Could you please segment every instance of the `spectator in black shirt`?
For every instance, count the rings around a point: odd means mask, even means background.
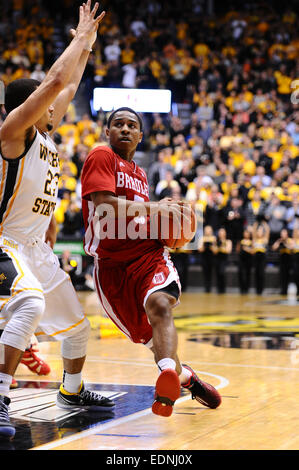
[[[271,176],[273,172],[272,171],[272,165],[273,161],[271,157],[268,155],[270,151],[273,152],[277,151],[277,146],[275,145],[270,146],[270,142],[266,141],[263,146],[261,150],[258,162],[257,161],[258,166],[260,166],[264,167],[266,175],[267,175]]]
[[[64,215],[64,221],[62,225],[61,234],[63,238],[74,239],[81,239],[81,233],[83,229],[83,221],[82,212],[75,202],[71,201],[67,210]]]
[[[204,217],[204,221],[205,225],[212,226],[213,232],[217,233],[219,229],[223,224],[224,218],[224,213],[222,204],[223,198],[223,194],[219,192],[217,185],[213,185],[211,188],[211,192],[205,210]]]
[[[225,222],[225,227],[227,232],[227,236],[232,242],[234,248],[238,247],[242,237],[245,219],[244,215],[243,203],[242,199],[234,197],[228,203],[224,210]]]

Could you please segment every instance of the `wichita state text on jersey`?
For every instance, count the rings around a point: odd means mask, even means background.
[[[24,238],[28,238],[32,236],[42,237],[49,225],[49,218],[55,209],[58,189],[59,167],[59,160],[57,151],[54,143],[48,135],[44,136],[36,130],[35,137],[30,145],[21,156],[13,160],[7,159],[3,155],[0,162],[0,235],[4,234],[13,236],[20,232]]]

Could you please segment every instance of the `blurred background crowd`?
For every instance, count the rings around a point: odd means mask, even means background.
[[[198,210],[203,226],[203,234],[197,251],[172,253],[181,275],[183,291],[187,289],[189,265],[200,265],[203,273],[202,286],[208,293],[214,286],[220,294],[226,291],[227,270],[230,264],[237,266],[237,285],[242,293],[248,292],[253,274],[253,286],[259,295],[264,291],[266,267],[275,264],[280,274],[278,286],[284,296],[291,281],[299,288],[299,106],[299,43],[296,1],[280,2],[249,1],[175,0],[169,2],[130,0],[101,1],[100,8],[107,11],[76,98],[70,107],[55,136],[60,155],[61,173],[58,202],[55,213],[58,226],[58,240],[81,240],[84,233],[80,197],[80,173],[88,152],[96,145],[106,145],[105,128],[108,114],[102,111],[95,112],[92,106],[93,88],[98,87],[116,88],[169,89],[172,93],[172,111],[167,114],[144,114],[145,134],[136,154],[137,161],[147,172],[152,199],[171,197],[190,201]],[[0,34],[0,78],[6,85],[16,78],[30,77],[42,80],[52,64],[70,41],[69,30],[77,23],[77,0],[14,0],[10,2],[1,1]],[[68,265],[69,252],[62,257],[67,269],[75,274],[76,268]],[[83,278],[90,285],[90,270],[88,266]],[[1,120],[5,119],[5,112],[2,106]]]

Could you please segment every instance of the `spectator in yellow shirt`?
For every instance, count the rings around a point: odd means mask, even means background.
[[[276,144],[272,144],[274,145],[271,145],[269,150],[268,155],[272,160],[271,170],[275,172],[280,166],[283,154],[278,149],[278,145]]]
[[[291,84],[293,80],[293,79],[286,74],[286,69],[285,65],[282,65],[279,71],[274,72],[274,76],[276,80],[277,86],[277,92],[279,97],[284,101],[288,100],[289,96],[292,91]]]
[[[227,149],[231,147],[235,141],[235,137],[233,136],[233,132],[231,128],[229,127],[225,129],[225,135],[223,135],[220,139],[219,144],[222,149]]]
[[[77,179],[73,176],[69,165],[66,162],[62,164],[61,172],[62,172],[60,176],[59,181],[58,187],[60,191],[62,191],[67,190],[71,192],[75,192],[76,191],[77,183]]]
[[[294,146],[293,139],[289,136],[288,135],[286,143],[279,148],[279,151],[283,153],[283,155],[286,151],[289,152],[290,158],[295,158],[299,156],[299,147],[295,145]]]
[[[259,128],[258,132],[258,136],[264,140],[273,139],[275,138],[275,132],[272,126],[271,125],[270,121],[269,121],[265,119],[263,122],[263,125]]]
[[[84,113],[82,117],[77,123],[77,127],[80,135],[84,132],[83,131],[87,130],[91,133],[93,132],[95,125],[94,121],[91,119],[88,113]]]
[[[241,165],[241,169],[243,173],[248,175],[253,176],[256,172],[256,164],[252,158],[251,157],[250,153],[247,151],[243,151],[243,161]]]
[[[44,61],[44,52],[42,42],[36,37],[35,37],[31,39],[31,40],[27,42],[27,46],[26,48],[29,59],[32,64],[39,64],[43,65]]]
[[[237,94],[236,90],[231,90],[230,94],[225,100],[225,106],[230,110],[228,111],[233,112],[234,108],[234,103],[237,98]]]
[[[121,51],[121,63],[124,65],[133,63],[135,55],[135,51],[133,50],[129,44],[125,44],[125,46]]]
[[[193,51],[195,55],[196,58],[199,58],[203,56],[207,56],[209,54],[210,50],[210,49],[207,44],[201,42],[199,43],[198,43],[194,46]]]
[[[72,155],[70,155],[67,151],[67,150],[63,144],[59,144],[59,150],[60,162],[59,160],[61,174],[67,167],[69,169],[70,175],[76,178],[77,178],[78,174],[78,170],[76,165],[72,160]]]
[[[5,69],[4,73],[0,75],[0,78],[3,82],[5,86],[5,87],[15,79],[13,71],[13,67],[11,66],[7,66]]]
[[[65,117],[65,119],[61,126],[57,128],[57,133],[61,135],[63,141],[66,145],[70,144],[73,148],[77,145],[79,144],[80,140],[79,130],[75,123],[73,121],[71,116],[68,112]]]

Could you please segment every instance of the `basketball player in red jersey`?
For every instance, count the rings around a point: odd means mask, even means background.
[[[134,218],[134,214],[144,214],[147,218],[154,213],[169,214],[170,208],[174,218],[180,215],[180,205],[167,198],[157,202],[150,202],[146,174],[133,160],[135,151],[143,136],[141,118],[133,109],[124,107],[118,109],[111,114],[108,120],[107,130],[110,146],[99,146],[91,151],[84,165],[81,178],[82,184],[83,213],[85,228],[84,244],[86,253],[94,257],[94,276],[95,286],[102,306],[109,317],[124,334],[135,343],[142,343],[152,350],[160,372],[157,382],[152,410],[157,415],[170,416],[175,402],[180,396],[181,386],[191,391],[192,397],[210,408],[217,408],[221,402],[221,397],[215,388],[199,379],[193,370],[188,366],[181,364],[177,356],[178,338],[172,315],[172,309],[178,302],[180,295],[180,281],[169,254],[158,239],[130,237],[127,230],[126,237],[119,233],[118,219],[122,218],[128,229],[130,224],[135,223],[136,229],[145,222],[142,217]],[[105,213],[114,214],[115,235],[111,232],[103,238],[103,231],[99,234],[99,217]],[[131,217],[124,218],[123,214],[129,212]]]

